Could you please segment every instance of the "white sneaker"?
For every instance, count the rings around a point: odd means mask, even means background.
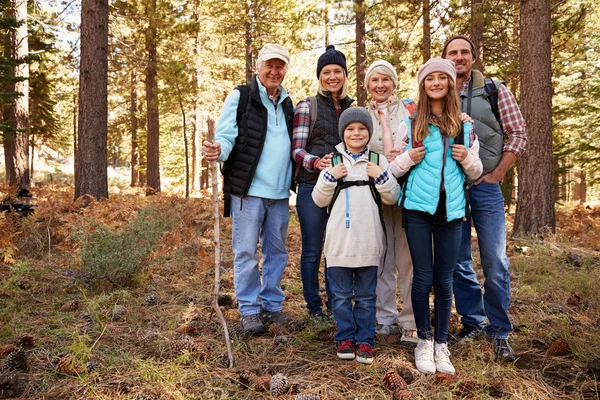
[[[418,342],[417,330],[406,329],[403,329],[403,332],[401,338],[401,342],[419,343]]]
[[[435,361],[435,366],[438,372],[450,374],[455,374],[455,369],[450,360],[450,353],[448,349],[447,343],[440,344],[435,342],[435,349],[434,353]]]
[[[434,359],[434,344],[433,340],[428,340],[418,339],[418,342],[414,352],[415,356],[415,363],[418,370],[422,373],[428,374],[432,374],[436,372],[436,367]]]

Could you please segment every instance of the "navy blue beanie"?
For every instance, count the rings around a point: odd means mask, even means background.
[[[320,78],[320,73],[323,67],[327,65],[334,64],[341,66],[344,70],[347,77],[348,73],[346,63],[346,59],[345,55],[341,52],[335,49],[335,45],[328,45],[325,52],[319,57],[317,65],[317,78]]]

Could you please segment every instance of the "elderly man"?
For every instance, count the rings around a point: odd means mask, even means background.
[[[234,284],[243,330],[249,334],[258,334],[266,331],[265,324],[286,322],[281,307],[285,297],[280,283],[288,258],[285,242],[288,228],[290,191],[293,187],[291,149],[293,103],[281,84],[286,74],[289,63],[289,51],[279,44],[266,44],[259,52],[256,65],[257,72],[249,85],[241,85],[231,92],[226,99],[216,129],[214,144],[204,140],[203,151],[206,160],[225,162],[223,170],[224,180],[225,216],[232,216],[232,247],[234,254]],[[262,284],[257,249],[259,238],[263,257],[262,270]]]
[[[464,328],[454,336],[455,341],[478,337],[483,332],[494,341],[496,361],[515,361],[514,352],[508,343],[508,337],[512,327],[508,314],[510,298],[510,284],[509,261],[506,255],[506,226],[503,197],[499,183],[525,149],[526,143],[525,122],[514,97],[501,81],[490,81],[486,90],[486,81],[481,72],[472,68],[476,58],[476,50],[471,40],[467,36],[459,35],[447,39],[441,56],[454,62],[457,75],[456,89],[461,99],[461,109],[474,119],[476,132],[480,143],[480,157],[484,167],[483,174],[469,189],[471,217],[464,222],[461,248],[454,275],[454,291],[456,308]],[[481,286],[473,269],[471,253],[471,219],[476,229],[483,272],[485,277],[483,298]],[[490,89],[498,92],[496,101],[490,95]],[[486,325],[486,316],[489,321]]]

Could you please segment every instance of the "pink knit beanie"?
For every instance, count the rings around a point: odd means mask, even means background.
[[[419,69],[417,77],[418,79],[418,83],[420,86],[426,76],[434,72],[442,72],[448,75],[450,79],[456,82],[456,76],[455,65],[453,61],[447,59],[435,58],[431,58]]]

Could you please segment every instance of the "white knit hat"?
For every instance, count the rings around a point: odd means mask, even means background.
[[[384,60],[380,59],[373,62],[369,67],[366,73],[365,78],[365,88],[367,88],[370,80],[371,75],[376,67],[378,67],[379,72],[383,73],[391,78],[394,84],[394,88],[398,88],[398,77],[395,68],[388,62]]]

